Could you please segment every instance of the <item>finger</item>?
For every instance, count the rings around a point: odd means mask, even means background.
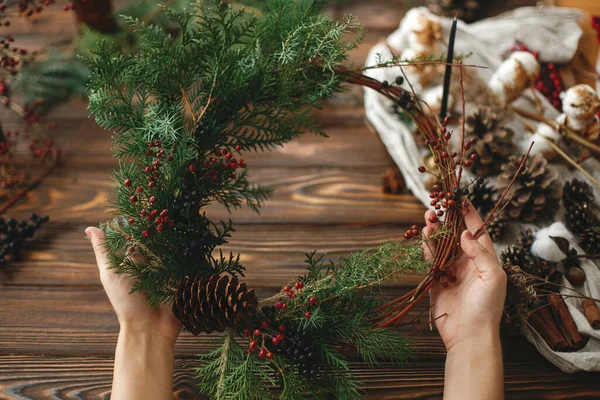
[[[423,234],[427,240],[424,241],[423,245],[425,260],[430,262],[434,259],[433,255],[435,252],[435,240],[429,238],[436,233],[439,228],[439,222],[432,222],[429,220],[436,220],[431,217],[435,217],[435,213],[430,210],[425,213],[424,217],[426,222],[426,226],[423,230]]]
[[[426,224],[426,226],[431,228],[433,233],[437,232],[439,228],[440,224],[438,219],[434,211],[432,210],[427,210],[424,216]],[[431,221],[436,221],[434,222]]]
[[[88,227],[85,231],[86,234],[91,241],[96,258],[97,263],[99,268],[106,268],[109,264],[104,243],[105,234],[102,230],[95,227]]]
[[[478,240],[474,238],[472,233],[468,230],[465,230],[461,236],[461,246],[465,255],[473,261],[473,263],[480,274],[494,274],[501,270],[500,264],[497,257],[494,252],[490,252],[480,241],[483,241],[483,237]]]
[[[433,259],[433,251],[434,253],[433,243],[429,243],[432,241],[426,240],[423,243],[424,257],[426,261],[431,262]],[[423,234],[425,238],[429,238],[433,233],[433,229],[429,227],[425,227],[423,230]]]
[[[484,225],[483,221],[474,207],[469,201],[468,204],[468,208],[463,210],[464,220],[467,229],[473,233],[475,233],[478,229]],[[489,252],[494,253],[493,243],[486,229],[482,235],[478,239],[479,243],[481,243]]]

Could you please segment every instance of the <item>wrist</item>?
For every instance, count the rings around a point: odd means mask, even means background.
[[[147,327],[136,324],[132,324],[122,323],[119,335],[119,340],[123,340],[128,343],[128,347],[136,347],[140,350],[146,350],[173,353],[176,342],[166,337],[159,332],[152,326]]]

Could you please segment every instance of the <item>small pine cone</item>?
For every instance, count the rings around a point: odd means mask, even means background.
[[[537,300],[537,294],[531,280],[521,268],[505,263],[502,268],[507,275],[507,292],[505,302],[503,320],[504,324],[509,325],[512,329],[522,332],[526,329],[529,312],[534,306]]]
[[[476,185],[473,191],[469,195],[469,199],[480,215],[487,215],[494,207],[496,203],[497,199],[496,193],[497,193],[496,189],[492,186],[486,183],[482,184],[484,185],[478,186]]]
[[[585,229],[580,235],[579,238],[579,243],[582,249],[589,255],[600,255],[600,226],[596,226]]]
[[[492,241],[496,242],[500,241],[503,237],[505,233],[506,229],[508,225],[508,219],[504,213],[499,213],[488,227],[488,232]]]
[[[240,328],[256,311],[258,302],[253,289],[248,290],[245,283],[240,283],[237,278],[226,275],[210,275],[184,279],[179,284],[173,307],[173,313],[192,334],[197,335],[203,332],[208,333],[215,331],[223,332],[226,328]]]
[[[548,164],[547,160],[540,154],[535,154],[529,156],[522,171],[517,177],[508,194],[511,199],[506,211],[509,218],[516,219],[529,223],[533,222],[543,217],[551,218],[558,207],[559,201],[562,196],[562,187],[559,181],[559,173],[555,168]],[[496,187],[498,191],[502,192],[508,187],[518,169],[522,158],[512,155],[502,167],[502,172],[498,178]]]
[[[456,16],[467,23],[477,21],[481,16],[481,2],[478,0],[429,0],[427,6],[432,12],[438,15],[452,18]]]
[[[522,269],[529,269],[529,265],[531,262],[531,258],[529,250],[527,250],[521,247],[516,245],[511,245],[513,246],[508,246],[505,250],[501,252],[500,257],[502,264],[509,264],[518,267]]]
[[[600,220],[591,208],[591,206],[585,203],[572,203],[566,206],[565,219],[565,223],[568,229],[576,234],[580,234],[588,228],[600,225]]]
[[[475,142],[468,155],[475,154],[477,157],[472,163],[471,171],[475,174],[485,176],[496,175],[501,172],[501,166],[510,156],[515,153],[517,148],[513,140],[514,133],[511,129],[504,127],[499,127],[500,120],[497,115],[489,108],[485,107],[479,109],[466,119],[465,131],[468,138],[474,138]]]
[[[567,207],[573,204],[579,204],[583,203],[588,204],[593,204],[595,199],[594,198],[593,188],[588,184],[584,182],[577,179],[573,179],[572,181],[565,182],[563,189],[563,202]]]

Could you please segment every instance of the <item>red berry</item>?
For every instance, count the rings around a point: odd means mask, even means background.
[[[138,186],[136,189],[138,193],[139,193],[143,192],[143,188],[142,186]]]
[[[305,318],[309,319],[310,317],[311,319],[311,314],[312,316],[311,312],[306,312],[305,314]]]
[[[149,202],[151,203],[155,203],[156,199],[153,195],[151,198],[150,196]],[[153,211],[155,211],[154,209]]]
[[[158,232],[163,232],[164,230],[164,226],[161,222],[161,224],[159,224],[156,228]]]
[[[284,286],[283,290],[286,292],[289,292],[291,290],[289,286]]]
[[[148,214],[147,210],[143,209],[140,213],[140,215],[144,217]]]
[[[130,196],[129,200],[131,200],[129,201],[133,203],[137,202],[137,197],[135,196]]]
[[[194,164],[190,164],[188,168],[189,171],[193,173],[195,172],[195,166]]]
[[[132,185],[132,181],[129,179],[125,179],[123,183],[124,183],[125,186],[130,187]]]
[[[261,332],[259,329],[256,329],[254,332],[254,336],[260,336]]]
[[[250,342],[250,347],[252,348],[256,348],[258,344],[257,342],[253,340],[253,341]]]
[[[241,151],[242,147],[241,145],[237,145],[235,148],[236,151],[239,152]]]
[[[276,301],[275,307],[279,309],[282,309],[283,305],[284,304],[280,301],[278,301],[277,303]]]
[[[221,150],[222,154],[226,154],[225,155],[229,153],[228,149],[224,148]]]
[[[316,303],[317,299],[315,297],[311,297],[308,302],[312,305]]]
[[[280,332],[285,332],[286,329],[284,325],[283,324],[279,326],[278,329]]]
[[[148,238],[150,236],[150,232],[148,230],[144,230],[142,233],[142,235],[145,237],[143,238]]]
[[[266,355],[266,351],[263,347],[259,352],[259,357],[260,359],[264,359]]]
[[[287,308],[287,304],[283,303],[282,307],[280,308],[283,310],[285,310]]]
[[[159,215],[161,218],[165,218],[167,216],[168,212],[168,210],[167,209],[163,209]]]
[[[152,181],[148,183],[148,187],[150,188],[154,188],[156,186],[155,182]]]
[[[157,215],[157,211],[158,210],[154,209],[150,212],[150,216],[153,218]]]
[[[265,321],[262,321],[261,324],[262,327],[267,328],[269,327],[269,322]]]
[[[437,217],[438,216],[432,216],[429,218],[429,222],[433,223],[437,223],[439,221]]]
[[[270,351],[266,353],[266,357],[269,359],[273,359],[274,356],[272,352],[271,353]]]
[[[130,224],[134,224],[135,223],[135,219],[131,218],[128,220],[129,225]]]
[[[420,173],[424,173],[426,170],[425,166],[419,166],[418,170]]]
[[[294,286],[297,290],[302,289],[304,287],[304,283],[300,281],[298,282],[296,282]]]

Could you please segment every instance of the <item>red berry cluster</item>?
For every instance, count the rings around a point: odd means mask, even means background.
[[[411,228],[407,229],[404,235],[404,238],[408,240],[414,238],[419,237],[419,232],[418,227],[417,225],[413,225]]]
[[[163,146],[161,140],[156,140],[148,143],[148,147],[146,154],[148,157],[148,163],[143,170],[145,172],[147,181],[144,186],[140,185],[133,188],[133,183],[131,179],[127,178],[123,181],[123,185],[132,189],[135,192],[129,197],[129,201],[133,203],[138,203],[140,198],[144,193],[149,192],[149,198],[146,194],[145,207],[142,207],[139,213],[141,220],[146,220],[150,225],[141,234],[146,238],[150,237],[153,231],[160,233],[164,231],[167,227],[175,227],[175,223],[169,216],[169,210],[165,209],[161,210],[154,208],[157,200],[155,196],[151,195],[153,189],[157,187],[157,181],[161,175],[160,169],[165,162],[169,163],[173,161],[172,155],[168,155]],[[135,218],[129,218],[128,223],[132,225],[136,223]],[[175,149],[171,149],[171,154],[175,153]]]
[[[29,144],[29,149],[33,156],[37,159],[44,161],[51,160],[56,154],[56,148],[53,140],[49,138],[41,138],[35,139]]]
[[[236,170],[239,168],[246,168],[246,165],[243,159],[238,160],[234,157],[233,152],[226,148],[222,148],[220,149],[216,149],[212,151],[212,156],[207,159],[203,164],[204,170],[204,176],[215,182],[221,180],[236,179],[237,175]],[[196,163],[191,163],[188,168],[194,174],[196,170]],[[239,155],[242,148],[240,145],[236,145],[235,150]]]
[[[468,190],[465,188],[466,192],[458,188],[454,190],[454,193],[446,192],[441,189],[439,185],[434,185],[433,189],[429,196],[431,199],[430,204],[436,212],[436,217],[442,217],[448,209],[452,208],[457,206],[457,200],[461,195],[468,194]],[[437,219],[429,222],[436,223]]]
[[[564,85],[559,72],[554,63],[545,63],[540,65],[540,73],[534,85],[536,89],[546,97],[557,110],[562,111],[562,102],[560,98],[560,94],[564,89]],[[512,51],[524,51],[529,52],[537,58],[535,59],[539,59],[539,52],[530,50],[525,44],[514,44]]]

